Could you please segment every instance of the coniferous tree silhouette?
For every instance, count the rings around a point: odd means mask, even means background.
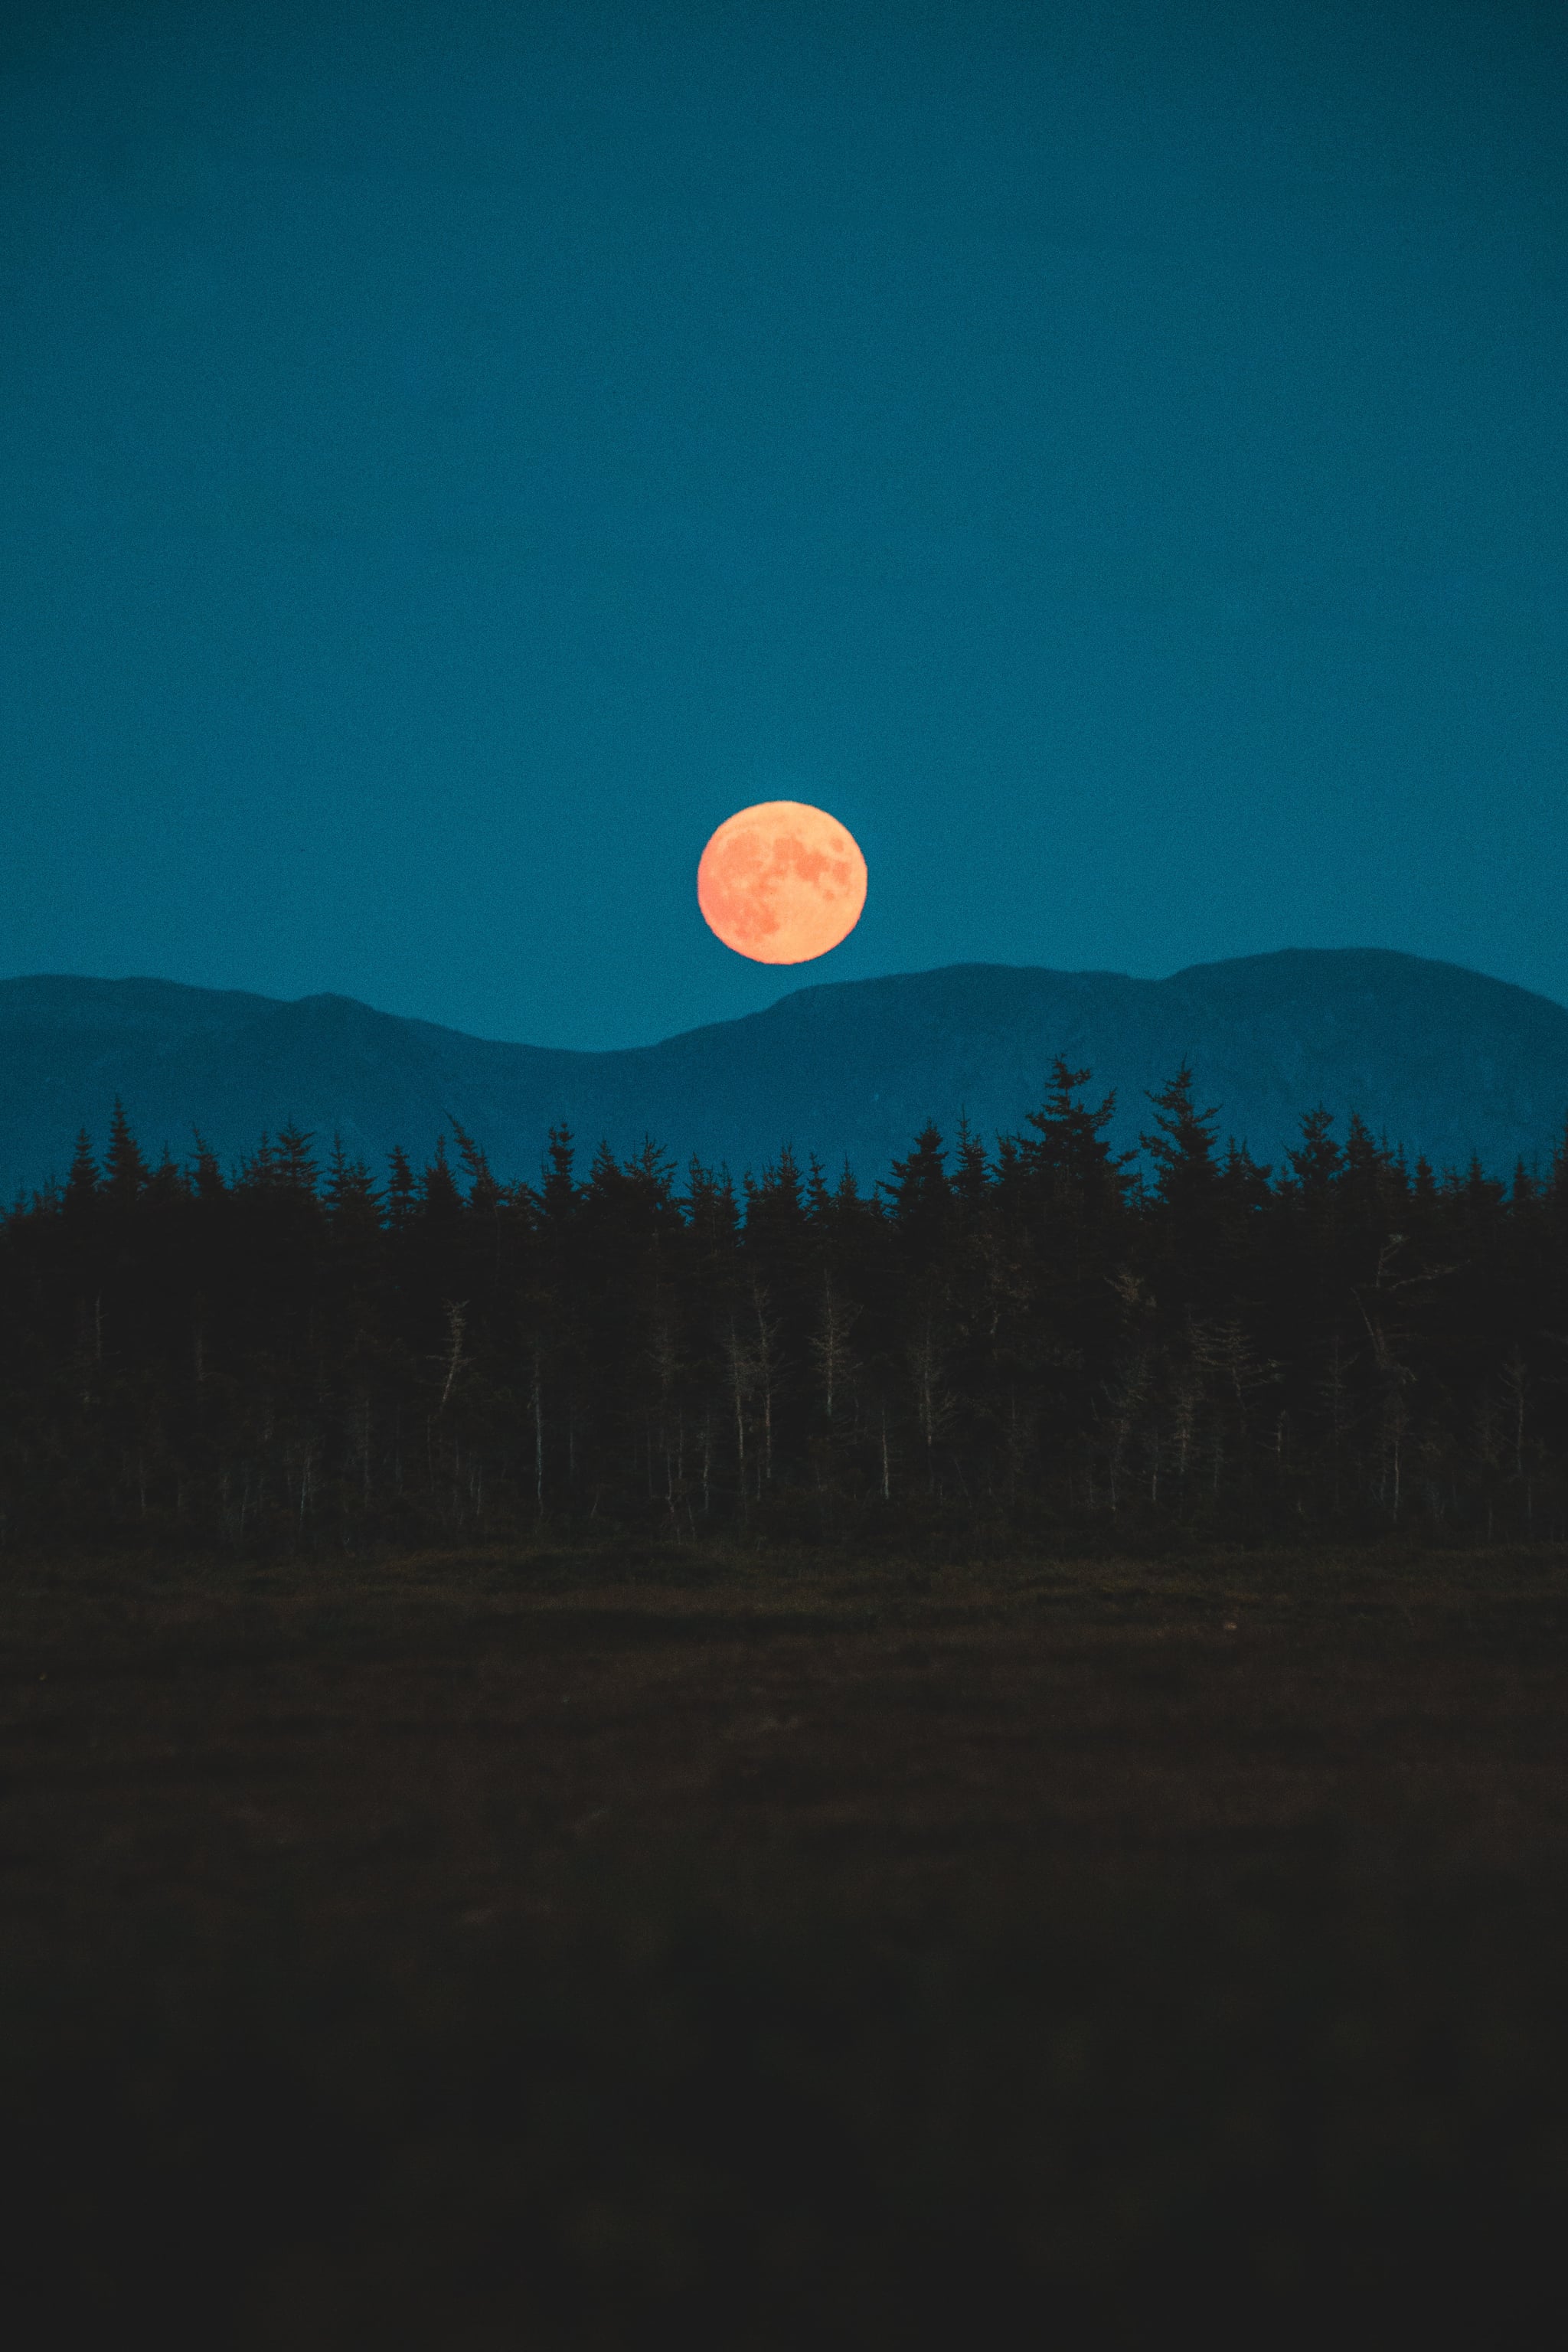
[[[989,1148],[963,1127],[952,1150],[928,1126],[873,1192],[781,1156],[741,1182],[696,1164],[681,1179],[652,1143],[626,1160],[602,1147],[581,1180],[568,1132],[553,1131],[537,1183],[498,1181],[479,1141],[457,1125],[421,1170],[395,1151],[384,1185],[334,1138],[323,1168],[311,1136],[285,1125],[227,1175],[198,1136],[188,1163],[149,1162],[117,1104],[100,1171],[83,1135],[64,1179],[0,1221],[0,1309],[8,1336],[0,1435],[0,1504],[14,1538],[347,1545],[455,1528],[500,1533],[559,1513],[690,1532],[739,1521],[873,1538],[879,1526],[1082,1533],[1411,1529],[1465,1538],[1553,1534],[1568,1525],[1568,1150],[1542,1171],[1413,1170],[1355,1116],[1341,1139],[1318,1108],[1278,1175],[1219,1136],[1184,1067],[1156,1096],[1142,1169],[1114,1150],[1087,1072],[1056,1062],[1039,1110]]]

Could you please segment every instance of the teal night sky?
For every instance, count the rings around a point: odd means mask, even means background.
[[[1557,7],[1196,5],[487,5],[481,0],[10,7],[0,33],[1,972],[136,973],[291,995],[329,989],[488,1034],[582,1046],[635,1043],[749,1010],[803,982],[982,960],[1152,973],[1279,946],[1380,945],[1455,960],[1568,1000],[1568,478],[1564,438],[1568,25]],[[817,801],[851,825],[871,867],[866,919],[834,958],[791,973],[743,965],[702,927],[691,879],[706,835],[735,806],[773,796]]]

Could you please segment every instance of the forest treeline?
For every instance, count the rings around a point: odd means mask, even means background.
[[[963,1532],[1103,1533],[1109,1540],[1412,1529],[1466,1540],[1563,1535],[1568,1504],[1568,1143],[1544,1170],[1437,1171],[1313,1110],[1278,1171],[1226,1146],[1184,1067],[1152,1102],[1142,1159],[1114,1151],[1088,1074],[1057,1062],[1041,1108],[995,1145],[929,1129],[871,1191],[790,1157],[740,1183],[695,1163],[681,1176],[653,1144],[628,1160],[601,1148],[585,1170],[557,1129],[537,1182],[501,1183],[460,1127],[421,1171],[395,1150],[384,1174],[289,1129],[227,1173],[198,1138],[187,1163],[149,1164],[118,1109],[100,1164],[83,1135],[67,1181],[18,1202],[0,1226],[0,1508],[10,1544],[132,1538],[321,1548],[509,1531],[580,1517],[695,1535],[705,1526],[831,1538],[932,1522]]]

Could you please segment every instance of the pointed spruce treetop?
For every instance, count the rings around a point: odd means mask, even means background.
[[[106,1151],[104,1193],[116,1206],[132,1206],[150,1181],[148,1169],[130,1126],[121,1100],[117,1097],[114,1104],[108,1148]]]

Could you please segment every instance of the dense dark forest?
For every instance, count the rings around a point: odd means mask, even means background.
[[[788,1156],[742,1184],[694,1164],[682,1179],[652,1144],[629,1162],[601,1150],[584,1173],[558,1131],[537,1184],[500,1184],[462,1129],[421,1173],[395,1152],[386,1176],[287,1130],[227,1176],[198,1139],[188,1165],[149,1165],[120,1114],[100,1166],[84,1135],[67,1182],[16,1204],[0,1231],[5,1409],[0,1501],[11,1545],[130,1538],[329,1549],[593,1519],[695,1536],[706,1526],[829,1540],[927,1528],[978,1542],[1021,1533],[1118,1542],[1407,1530],[1467,1539],[1562,1536],[1568,1515],[1568,1144],[1544,1171],[1437,1172],[1313,1111],[1279,1171],[1224,1147],[1184,1069],[1153,1099],[1141,1161],[1114,1154],[1088,1076],[1058,1062],[1042,1108],[995,1147],[926,1130],[870,1195]]]

